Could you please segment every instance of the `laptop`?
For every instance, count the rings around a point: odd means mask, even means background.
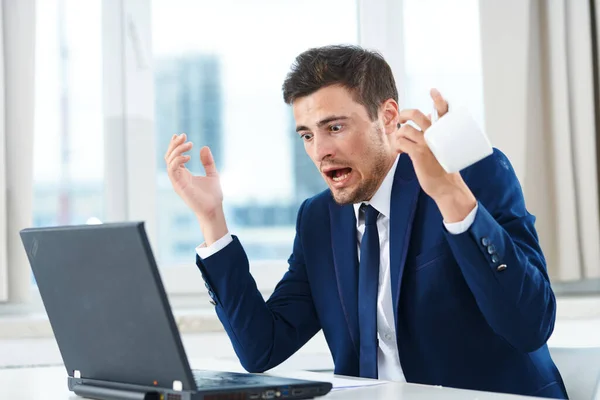
[[[191,370],[145,230],[143,222],[23,229],[20,234],[67,372],[68,389],[79,396],[96,399],[196,400],[307,399],[325,395],[332,389],[332,383],[291,379],[260,374],[251,374],[197,370]]]

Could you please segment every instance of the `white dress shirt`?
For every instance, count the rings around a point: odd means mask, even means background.
[[[380,245],[380,259],[379,282],[377,306],[377,330],[379,347],[378,352],[378,379],[394,381],[405,381],[399,357],[392,299],[392,290],[390,268],[389,221],[392,189],[396,167],[398,162],[398,157],[371,201],[365,203],[373,206],[380,213],[377,220],[377,226]],[[196,251],[199,256],[204,259],[209,257],[227,246],[232,240],[232,235],[228,232],[225,236],[208,247],[204,244],[197,247]],[[469,229],[475,218],[477,206],[475,207],[464,220],[456,223],[444,223],[447,230],[452,234],[460,234]],[[354,204],[357,223],[357,244],[360,257],[360,245],[365,228],[364,217],[359,210],[361,203]]]

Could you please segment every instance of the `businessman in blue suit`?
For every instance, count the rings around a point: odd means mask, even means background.
[[[223,197],[215,163],[208,147],[199,152],[207,176],[193,176],[185,166],[192,146],[184,134],[174,136],[164,157],[173,187],[197,217],[206,242],[197,248],[197,261],[219,317],[245,370],[263,372],[283,362],[322,329],[333,358],[337,374],[554,398],[566,398],[565,386],[545,344],[554,328],[556,305],[534,224],[534,217],[527,211],[520,185],[507,157],[496,149],[491,155],[459,173],[446,173],[424,142],[423,134],[431,124],[429,117],[417,110],[401,110],[391,68],[379,54],[354,46],[329,46],[307,50],[298,56],[283,85],[284,100],[292,106],[299,138],[330,189],[302,202],[297,218],[296,231],[289,267],[270,298],[265,303],[249,271],[249,263],[240,240],[228,232],[222,205]],[[448,112],[448,104],[438,91],[430,91],[439,116]]]

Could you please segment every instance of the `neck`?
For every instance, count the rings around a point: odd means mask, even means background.
[[[378,182],[374,190],[366,201],[370,201],[377,191],[378,191],[386,177],[390,171],[393,166],[398,154],[395,154],[389,158],[383,169],[383,171],[384,171],[379,178]]]

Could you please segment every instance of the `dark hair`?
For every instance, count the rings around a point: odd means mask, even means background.
[[[385,101],[391,98],[398,102],[398,94],[393,75],[390,67],[381,54],[352,45],[334,45],[310,49],[297,56],[283,84],[283,95],[285,103],[290,104],[297,99],[311,94],[324,87],[338,84],[349,90],[353,95],[355,101],[365,106],[372,121],[377,117],[379,106]]]

